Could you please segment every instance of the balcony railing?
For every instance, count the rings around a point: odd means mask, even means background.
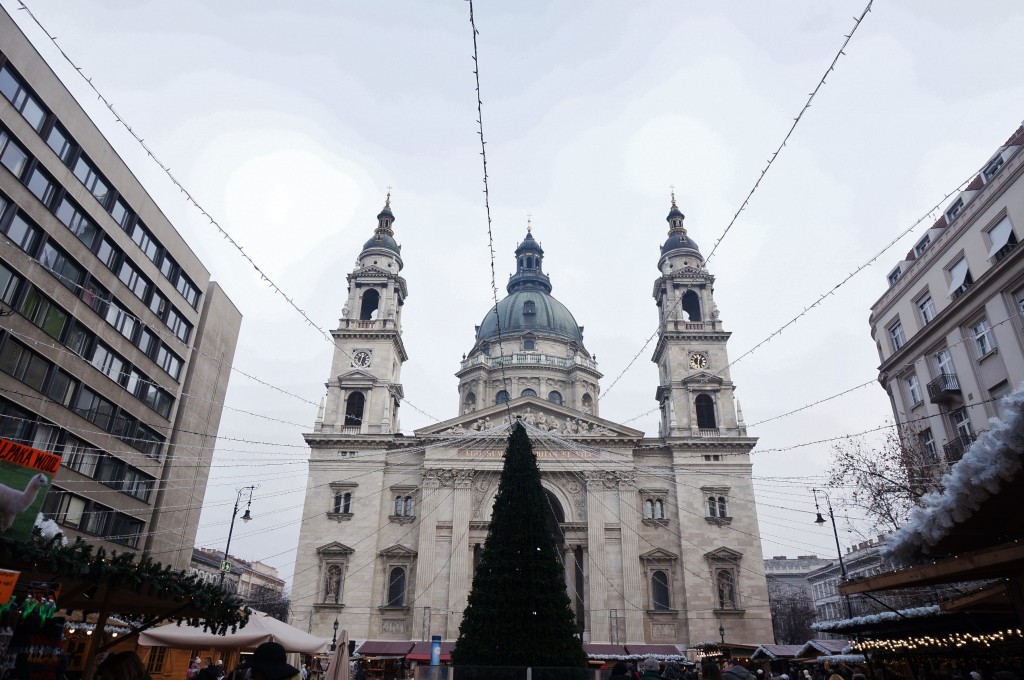
[[[995,253],[992,259],[993,263],[997,263],[1003,259],[1018,245],[1016,241],[1012,243],[1008,243]]]
[[[720,430],[717,428],[698,428],[698,435],[701,437],[720,437]]]
[[[941,403],[949,400],[952,396],[960,393],[961,389],[956,375],[952,374],[942,373],[935,379],[928,383],[927,388],[931,403]]]
[[[946,460],[949,464],[953,464],[960,460],[976,439],[974,434],[962,435],[950,441],[944,445],[944,452]]]
[[[580,366],[596,370],[597,366],[595,362],[578,354],[573,357],[561,357],[537,353],[515,353],[502,356],[495,356],[479,355],[462,361],[463,370],[477,364],[494,367],[523,366],[529,365],[554,366],[564,368]]]

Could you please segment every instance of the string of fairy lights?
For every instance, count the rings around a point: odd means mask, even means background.
[[[145,144],[141,138],[123,121],[110,102],[100,94],[90,79],[89,84],[115,117],[119,123],[125,126],[150,157],[170,176],[187,200],[198,209],[233,247],[237,250],[260,275],[262,281],[266,283],[273,293],[284,298],[299,314],[309,325],[330,337],[328,333],[314,323],[304,310],[273,281],[265,275],[264,271],[253,261],[238,242],[229,234],[219,224],[204,208],[200,206],[189,192],[173,178],[169,169],[158,160]],[[495,305],[495,314],[498,305],[494,258],[494,245],[491,218],[490,196],[489,192],[486,151],[483,128],[482,103],[480,92],[480,78],[477,43],[478,32],[474,18],[472,0],[470,0],[470,21],[473,32],[473,49],[474,71],[476,81],[479,133],[484,171],[483,176],[485,203],[487,214],[487,229],[491,259],[491,284]],[[855,19],[855,26],[846,39],[832,63],[810,96],[807,102],[794,121],[783,141],[770,159],[741,205],[708,255],[709,260],[713,255],[753,196],[775,159],[784,147],[804,114],[810,106],[811,101],[825,83],[825,79],[833,70],[840,55],[844,54],[844,50],[855,32],[870,9],[873,3],[869,2],[859,17]],[[870,381],[823,399],[808,404],[802,407],[757,422],[750,426],[757,425],[788,416],[813,407],[830,400],[844,396],[868,385],[874,381]],[[216,437],[222,441],[234,441],[278,447],[287,447],[307,449],[305,445],[282,444],[271,442],[252,441],[238,438],[224,437]],[[265,386],[301,400],[307,403],[315,403],[278,387],[255,376],[239,371],[239,373]],[[757,349],[788,326],[795,322],[809,310],[805,309],[802,313],[749,351],[736,359],[732,363],[738,361]],[[820,440],[788,447],[765,449],[764,452],[774,452],[791,450],[804,446],[842,439],[844,437],[838,437],[832,440]],[[633,358],[616,378],[611,385],[601,396],[602,398],[616,385],[619,380],[630,368],[638,356],[647,348],[646,343],[638,354]],[[823,301],[845,282],[845,280],[832,289],[811,306],[811,309]],[[283,465],[293,463],[304,462],[297,459],[292,461],[284,461],[280,460],[265,463],[267,465]],[[19,0],[22,7],[42,29],[38,19],[30,12],[25,4]],[[58,47],[62,55],[81,74],[81,69],[76,66],[60,47]],[[239,410],[244,414],[257,417],[274,418],[249,411]],[[870,264],[879,256],[874,257],[870,262],[854,271],[854,275]],[[280,422],[298,427],[302,425],[281,420]],[[413,408],[436,421],[422,410],[410,404]],[[56,39],[43,29],[47,36],[56,44]],[[499,352],[501,351],[500,344],[501,330],[499,317]],[[505,383],[504,366],[502,361],[502,378]],[[332,343],[340,351],[344,351],[331,339]],[[699,578],[707,581],[707,577],[694,574]],[[304,522],[311,518],[301,518],[298,523]],[[612,579],[606,577],[607,583],[612,584]],[[564,445],[567,439],[560,439],[560,443]],[[623,422],[629,422],[646,414],[642,415]],[[911,230],[900,233],[900,238]],[[134,455],[125,450],[124,455]],[[237,465],[233,463],[225,467],[234,467]],[[914,223],[911,228],[915,228],[918,223]],[[239,453],[250,454],[244,450]],[[729,455],[745,455],[743,454],[725,454]],[[897,238],[886,249],[895,243]],[[302,488],[313,488],[308,485]],[[291,525],[295,522],[288,522],[287,525]],[[230,409],[232,407],[220,404]],[[201,454],[196,454],[196,460]],[[506,412],[509,413],[506,403]],[[450,554],[447,559],[452,559]],[[1021,631],[1017,631],[1018,637]]]

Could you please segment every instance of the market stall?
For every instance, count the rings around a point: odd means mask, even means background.
[[[365,676],[362,680],[395,680],[407,678],[411,675],[406,657],[415,645],[412,641],[375,641],[371,640],[363,643],[355,652],[361,657],[359,664],[359,668]]]

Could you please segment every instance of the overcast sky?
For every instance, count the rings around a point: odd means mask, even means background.
[[[371,231],[389,185],[409,290],[403,321],[409,360],[403,368],[405,432],[458,415],[455,373],[492,301],[467,2],[420,2],[25,0],[36,16],[146,143],[279,286],[322,327],[336,327],[354,260]],[[480,2],[475,4],[498,282],[501,295],[530,213],[556,296],[572,311],[603,371],[601,416],[658,435],[654,409],[657,375],[649,345],[613,389],[607,389],[657,328],[657,311],[651,293],[673,184],[691,237],[709,254],[861,13],[867,0],[748,2]],[[973,2],[877,1],[782,153],[708,265],[733,359],[755,346],[869,259],[984,163],[1024,119],[1024,12],[1016,0]],[[216,454],[197,543],[223,550],[237,487],[259,483],[250,524],[236,528],[231,553],[277,566],[290,579],[301,517],[308,453],[300,433],[310,431],[328,374],[332,347],[269,287],[150,161],[14,0],[0,0],[94,118],[244,315],[235,367],[303,398],[293,399],[234,372],[225,405],[282,421],[225,410],[220,435],[276,445],[223,441]],[[885,289],[885,276],[930,223],[929,219],[806,316],[730,369],[749,425],[877,378],[878,357],[868,329],[869,308]],[[885,391],[876,383],[800,413],[749,428],[760,440],[753,459],[765,555],[834,554],[831,532],[815,526],[811,491],[828,467],[831,445],[791,446],[876,428],[892,417]],[[838,511],[843,544],[871,536],[863,523]]]

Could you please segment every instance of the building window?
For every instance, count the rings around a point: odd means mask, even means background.
[[[468,392],[464,399],[464,408],[463,413],[466,414],[470,413],[476,410],[476,395],[472,392]]]
[[[918,436],[922,452],[924,453],[928,460],[933,462],[938,459],[936,444],[931,430],[930,428],[922,431]]]
[[[521,396],[524,397],[536,397],[537,395],[536,391],[532,389],[528,388],[522,391]]]
[[[971,424],[965,409],[961,409],[952,413],[950,418],[957,436],[967,440],[973,441],[974,436]]]
[[[10,269],[0,263],[0,301],[10,305],[14,298],[21,279]]]
[[[156,362],[165,372],[177,381],[179,378],[182,365],[181,359],[168,349],[165,345],[161,345],[157,353]]]
[[[1009,216],[1003,218],[993,227],[987,232],[990,240],[990,249],[987,257],[994,262],[1000,262],[1017,244],[1017,239],[1012,229]]]
[[[343,569],[341,565],[335,564],[328,566],[325,579],[323,603],[340,604],[342,600]]]
[[[971,333],[973,337],[979,359],[996,349],[994,336],[991,327],[986,319],[982,319],[979,323],[971,327]]]
[[[387,602],[386,607],[403,607],[405,602],[406,578],[406,573],[404,568],[400,567],[393,567],[390,572],[388,581]]]
[[[351,510],[351,504],[352,496],[351,492],[345,492],[343,493],[339,491],[334,494],[333,507],[333,512],[339,514],[350,514]]]
[[[727,502],[725,496],[712,496],[707,497],[708,517],[713,518],[720,518],[724,519],[729,517],[728,513]]]
[[[934,356],[935,363],[939,376],[946,375],[955,375],[955,372],[952,359],[949,350],[944,348],[938,351]]]
[[[96,199],[101,205],[105,206],[110,193],[109,187],[101,176],[84,155],[79,157],[73,169],[74,174]]]
[[[716,422],[714,401],[710,395],[704,394],[699,394],[695,400],[695,408],[698,428],[703,429],[715,429],[717,426]]]
[[[524,315],[531,315],[536,314],[536,303],[531,300],[524,301],[523,310]]]
[[[498,404],[505,403],[509,401],[509,395],[507,391],[501,389],[496,395],[495,399],[495,403]]]
[[[715,496],[709,496],[707,500],[708,500],[708,516],[713,518],[718,516],[717,513],[717,501]]]
[[[16,214],[7,227],[5,232],[8,238],[23,251],[31,256],[34,255],[35,249],[41,237],[41,230],[34,225],[29,223],[21,214]]]
[[[923,402],[920,384],[916,374],[912,374],[906,378],[907,390],[911,405],[915,406]]]
[[[594,410],[593,403],[593,399],[589,393],[585,393],[582,398],[582,409],[584,413],[589,414],[593,414]]]
[[[16,177],[20,178],[28,160],[28,155],[18,144],[14,142],[6,132],[0,130],[0,162]]]
[[[362,296],[360,314],[360,319],[365,321],[377,319],[380,298],[380,294],[376,289],[370,288]]]
[[[9,66],[4,66],[0,71],[0,91],[11,103],[14,107],[37,132],[41,131],[46,120],[47,114],[41,103],[30,94],[20,79]]]
[[[564,402],[561,394],[557,391],[552,391],[548,394],[547,398],[549,402],[560,405]]]
[[[919,242],[915,245],[914,250],[915,255],[919,257],[924,253],[930,244],[930,236],[926,234]]]
[[[950,278],[950,286],[948,292],[948,296],[955,300],[967,290],[973,283],[973,278],[970,272],[966,258],[961,258],[947,270]]]
[[[982,174],[987,184],[998,172],[1004,164],[1004,160],[1001,153],[999,154],[985,167]]]
[[[352,392],[346,400],[346,407],[344,425],[346,427],[361,427],[363,420],[363,415],[365,403],[365,396],[360,392]]]
[[[716,573],[717,605],[719,609],[737,609],[735,578],[733,572],[728,569],[719,569]]]
[[[670,591],[667,574],[663,571],[659,570],[653,573],[651,579],[652,606],[655,611],[669,611],[671,607]]]
[[[955,219],[962,211],[965,205],[963,197],[959,197],[947,210],[945,214],[947,221],[948,222],[952,223]]]
[[[412,496],[408,495],[404,496],[399,495],[395,497],[394,515],[400,517],[413,517],[413,501]]]
[[[930,294],[927,294],[917,301],[917,306],[919,310],[923,324],[926,325],[934,319],[936,315],[936,309]]]
[[[523,343],[523,349],[528,351],[529,350],[535,350],[535,340],[531,338],[524,338]]]
[[[167,649],[166,647],[151,647],[147,663],[147,672],[151,674],[158,674],[162,673]]]
[[[894,352],[898,350],[906,343],[906,337],[901,323],[897,321],[895,324],[889,327],[889,332]]]
[[[665,519],[665,505],[663,499],[649,498],[644,501],[644,519]]]
[[[890,286],[894,285],[901,277],[901,270],[898,266],[896,269],[891,272],[888,276],[888,281]]]

